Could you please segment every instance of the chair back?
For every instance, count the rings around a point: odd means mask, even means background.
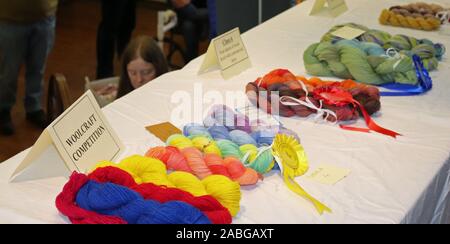
[[[67,82],[65,76],[59,73],[52,75],[49,81],[48,91],[47,106],[47,118],[49,122],[51,122],[63,113],[73,102]]]

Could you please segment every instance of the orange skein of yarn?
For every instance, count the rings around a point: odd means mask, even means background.
[[[193,174],[195,174],[194,173],[191,168],[190,168],[186,159],[180,152],[176,147],[173,147],[170,146],[166,147],[157,147],[153,148],[146,153],[145,155],[146,157],[155,158],[160,160],[165,163],[167,168],[170,170],[175,170],[187,172]]]
[[[182,149],[181,151],[173,147],[156,147],[148,150],[148,152],[144,156],[158,159],[165,163],[169,170],[189,172],[193,172],[199,179],[203,179],[211,175],[222,175],[232,180],[237,182],[241,185],[254,185],[263,177],[256,172],[256,171],[250,168],[246,168],[239,159],[232,157],[228,157],[223,159],[218,155],[210,153],[204,154],[196,148],[190,147]]]
[[[205,162],[203,158],[203,153],[199,150],[196,148],[192,147],[190,148],[186,148],[180,151],[183,154],[187,161],[190,168],[191,168],[195,175],[202,179],[206,178],[208,176],[212,175],[212,174],[211,170],[207,167]]]
[[[213,154],[206,154],[204,160],[206,161],[205,162],[213,174],[216,174],[223,175],[231,179],[232,178],[224,164],[223,160],[219,155]]]

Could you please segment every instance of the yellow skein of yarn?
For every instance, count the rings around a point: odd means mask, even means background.
[[[167,139],[167,145],[168,145],[179,148],[180,150],[183,149],[191,147],[195,147],[194,146],[191,140],[188,138],[180,134],[176,134],[171,136]]]
[[[168,177],[170,181],[180,189],[186,191],[190,192],[192,194],[197,197],[199,196],[208,195],[208,194],[202,182],[195,176],[189,173],[180,171],[176,172],[170,173]]]
[[[209,153],[215,154],[220,156],[221,158],[222,156],[222,154],[220,150],[215,141],[212,140],[206,137],[199,136],[192,139],[192,143],[194,146],[195,147],[201,151],[206,154]]]
[[[379,23],[386,25],[391,25],[400,27],[404,27],[422,30],[430,31],[435,30],[439,28],[441,24],[439,19],[435,18],[427,17],[422,17],[404,16],[400,14],[395,13],[387,9],[384,9],[381,14],[379,18]]]
[[[240,209],[239,201],[240,203],[241,193],[239,183],[231,181],[232,183],[230,185],[230,179],[224,176],[220,175],[213,175],[202,180],[203,185],[205,186],[206,190],[210,195],[214,197],[225,207],[229,210],[232,216],[236,216]]]
[[[231,215],[234,216],[239,212],[240,208],[241,193],[239,184],[224,176],[214,175],[206,177],[203,181],[201,181],[191,174],[186,172],[174,172],[168,175],[167,176],[166,166],[160,160],[136,155],[125,159],[118,164],[105,161],[98,164],[94,169],[111,166],[112,167],[117,167],[129,173],[138,184],[147,183],[151,183],[160,186],[174,187],[185,191],[197,196],[210,195],[219,201],[223,206],[229,210]]]
[[[150,182],[156,185],[163,185],[169,187],[176,187],[170,181],[167,176],[167,171],[166,167],[164,163],[157,159],[144,157],[136,155],[127,158],[120,162],[120,168],[130,173],[135,180],[139,184],[146,183]]]

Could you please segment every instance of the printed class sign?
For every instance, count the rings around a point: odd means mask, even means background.
[[[212,40],[212,41],[205,56],[205,58],[199,71],[199,75],[200,74],[207,72],[215,68],[220,68],[222,76],[226,79],[229,79],[234,76],[239,74],[247,69],[251,67],[251,62],[248,55],[246,48],[242,40],[240,33],[239,28],[236,28],[232,30]]]
[[[58,154],[65,164],[65,167],[70,171],[86,172],[91,169],[99,162],[104,160],[113,161],[122,153],[124,147],[111,127],[103,114],[92,93],[89,90],[50,125],[44,131],[27,156],[16,170],[13,176],[19,173],[34,163],[45,152],[48,147],[55,147]],[[45,159],[55,162],[59,160],[52,158]],[[45,167],[39,170],[47,170]]]
[[[348,7],[345,1],[346,0],[316,0],[310,13],[310,15],[326,16],[335,18],[342,14],[348,10]]]

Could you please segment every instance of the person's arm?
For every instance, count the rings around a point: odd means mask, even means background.
[[[183,8],[184,7],[191,3],[191,0],[170,0],[173,6],[177,9]]]

